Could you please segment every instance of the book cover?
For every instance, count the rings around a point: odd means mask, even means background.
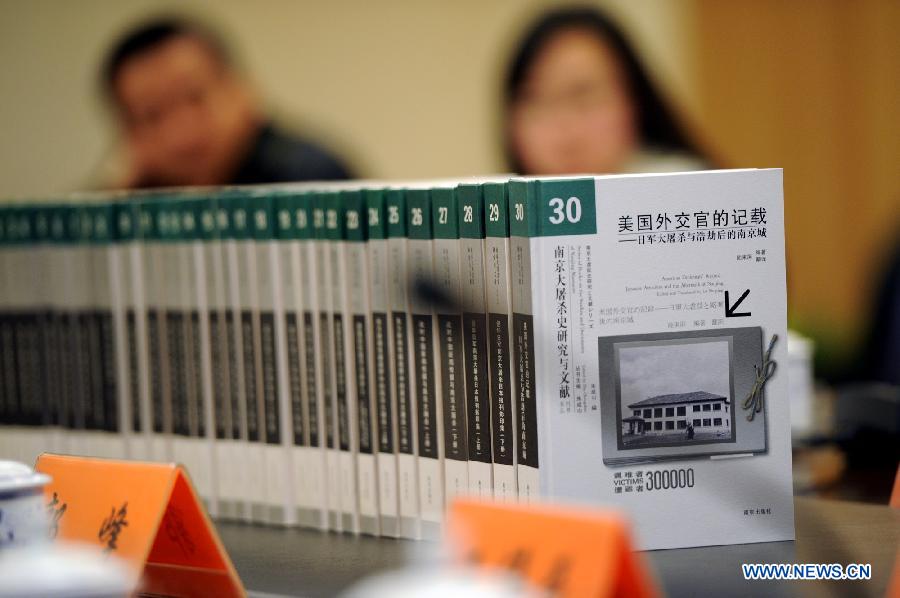
[[[793,539],[790,431],[786,373],[775,365],[787,358],[782,181],[781,170],[749,170],[663,175],[531,180],[513,183],[514,203],[523,205],[522,234],[527,232],[532,274],[531,305],[534,317],[536,416],[540,493],[556,500],[601,503],[621,509],[631,516],[640,549],[652,549]],[[703,518],[685,517],[685,503]],[[584,467],[584,455],[594,455],[594,467]]]

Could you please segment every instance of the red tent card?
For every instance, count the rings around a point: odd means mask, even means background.
[[[51,532],[56,538],[96,545],[98,551],[115,555],[131,565],[135,583],[141,593],[175,596],[214,595],[224,597],[245,595],[245,591],[233,566],[184,469],[176,464],[159,464],[44,454],[39,457],[35,469],[52,477],[45,490],[51,521]]]
[[[498,567],[515,571],[540,588],[562,597],[592,596],[597,597],[627,596],[636,598],[657,596],[658,592],[652,576],[637,553],[633,552],[628,526],[620,515],[611,511],[555,507],[534,505],[519,506],[485,502],[458,500],[452,505],[448,531],[452,550],[464,560],[489,568]]]

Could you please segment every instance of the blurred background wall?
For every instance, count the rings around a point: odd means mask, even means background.
[[[497,107],[500,78],[512,45],[529,20],[551,3],[539,0],[420,0],[242,1],[229,0],[164,3],[148,0],[0,0],[0,196],[43,196],[85,187],[109,159],[117,142],[97,89],[97,70],[107,47],[120,32],[141,18],[176,8],[207,20],[224,32],[280,120],[319,138],[349,158],[361,176],[395,179],[479,174],[505,170],[498,139]],[[609,0],[598,3],[624,24],[651,69],[723,166],[779,166],[785,169],[790,300],[792,324],[816,336],[827,364],[837,364],[851,352],[865,326],[869,297],[884,254],[899,235],[900,207],[900,3],[892,0],[819,1]]]

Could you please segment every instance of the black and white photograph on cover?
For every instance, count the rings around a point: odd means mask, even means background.
[[[766,418],[764,409],[750,418],[742,406],[758,386],[762,393],[758,372],[763,370],[763,333],[760,327],[736,328],[604,337],[598,338],[601,405],[601,424],[603,428],[604,464],[613,465],[729,454],[753,454],[766,451]]]
[[[670,341],[652,341],[617,348],[620,395],[621,447],[626,448],[657,446],[669,446],[733,440],[734,430],[732,423],[734,401],[731,386],[731,345],[728,339],[677,339]]]

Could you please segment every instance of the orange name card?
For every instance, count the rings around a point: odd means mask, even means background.
[[[39,457],[35,469],[52,477],[52,481],[45,489],[51,521],[51,533],[60,539],[93,544],[102,552],[116,555],[132,566],[140,593],[175,596],[244,596],[245,592],[234,568],[198,498],[185,471],[179,465],[133,462],[44,454]]]
[[[488,568],[498,567],[513,570],[538,587],[558,596],[569,597],[591,596],[596,598],[613,596],[650,597],[659,595],[655,583],[639,555],[632,551],[627,526],[622,516],[606,511],[530,505],[522,506],[460,500],[451,507],[448,531],[451,547],[463,560]]]

